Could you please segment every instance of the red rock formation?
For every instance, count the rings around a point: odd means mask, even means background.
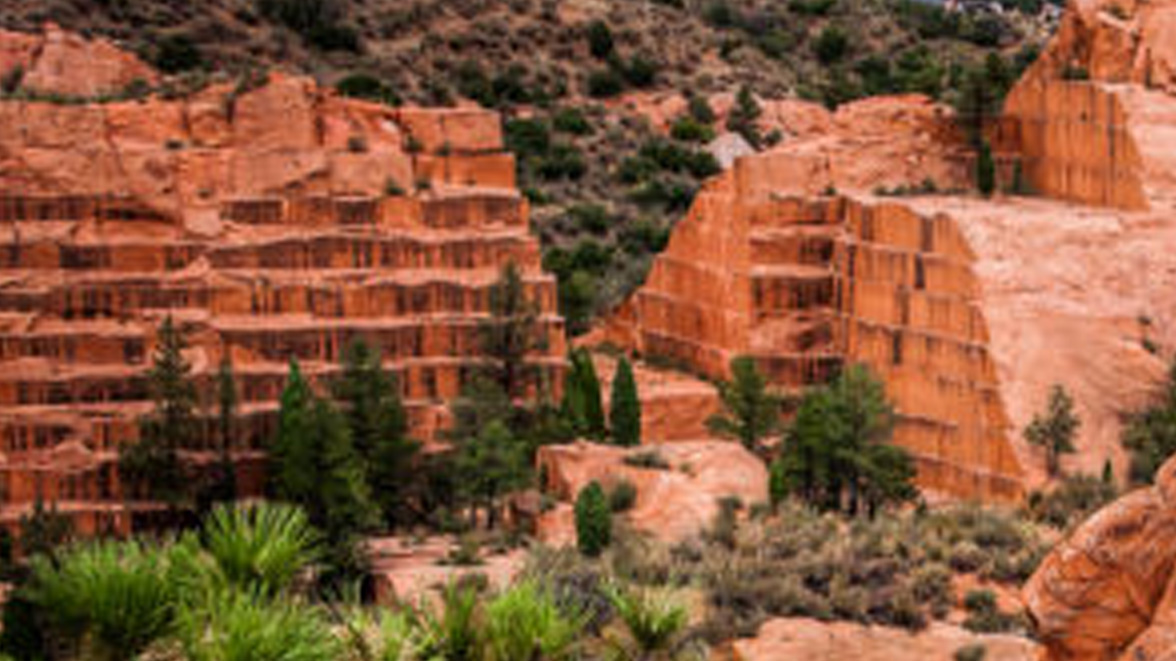
[[[921,485],[933,490],[965,497],[1016,499],[1020,492],[1020,467],[1005,437],[1008,423],[996,384],[995,368],[986,348],[987,330],[980,307],[978,286],[971,268],[973,255],[950,218],[919,215],[898,204],[863,204],[843,198],[803,199],[765,194],[773,175],[761,176],[756,157],[739,160],[732,173],[715,182],[700,195],[686,220],[677,226],[666,253],[659,256],[644,287],[606,327],[605,338],[643,353],[673,357],[716,377],[724,376],[731,357],[750,354],[774,384],[791,389],[823,382],[846,361],[866,363],[883,378],[901,416],[894,440],[912,451],[918,461]]]
[[[562,502],[553,510],[542,515],[538,523],[538,535],[541,540],[553,544],[575,543],[575,534],[571,504],[581,489],[594,480],[609,490],[624,479],[635,485],[637,497],[634,507],[625,515],[634,528],[666,541],[678,541],[699,534],[710,525],[719,509],[719,501],[726,497],[736,497],[746,506],[767,501],[767,472],[762,462],[737,443],[714,441],[678,442],[629,448],[584,443],[542,447],[537,462],[546,480],[545,490]],[[666,468],[649,468],[627,464],[625,457],[653,453],[666,461]]]
[[[1051,552],[1023,590],[1026,604],[1042,643],[1047,647],[1044,661],[1076,661],[1095,660],[1150,661],[1173,658],[1176,652],[1173,616],[1176,555],[1176,461],[1169,461],[1159,472],[1155,486],[1133,492],[1100,511]]]
[[[331,376],[348,342],[362,336],[381,350],[388,367],[399,373],[417,434],[428,438],[440,412],[478,357],[476,324],[487,312],[487,289],[507,262],[516,262],[539,305],[550,349],[536,359],[550,370],[561,370],[564,350],[553,279],[540,272],[538,243],[528,232],[527,203],[514,188],[512,158],[503,152],[499,118],[491,112],[469,109],[398,109],[336,97],[307,79],[276,75],[255,90],[213,86],[188,99],[70,105],[23,101],[0,102],[0,362],[0,436],[3,448],[1,521],[12,522],[39,496],[74,515],[82,532],[108,527],[127,528],[115,467],[118,445],[136,438],[134,419],[146,407],[142,374],[150,360],[156,326],[170,312],[189,332],[196,380],[206,381],[225,353],[233,357],[242,397],[242,481],[257,489],[259,452],[272,430],[275,403],[292,357],[316,380]],[[44,45],[38,64],[57,46]],[[76,37],[46,37],[72,45]]]
[[[22,89],[36,93],[78,97],[92,97],[119,93],[134,83],[140,82],[149,84],[156,81],[158,75],[137,57],[120,49],[103,39],[88,39],[76,34],[68,33],[51,23],[46,25],[44,34],[34,35],[0,30],[0,78],[14,76]]]

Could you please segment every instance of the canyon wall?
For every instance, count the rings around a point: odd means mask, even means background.
[[[916,457],[921,485],[932,491],[967,498],[1015,501],[1021,494],[1020,467],[1007,439],[1009,423],[1000,397],[994,364],[987,350],[987,329],[979,303],[979,286],[971,270],[973,255],[950,217],[920,215],[899,204],[856,201],[842,196],[812,198],[755,192],[763,183],[749,158],[738,161],[733,171],[708,186],[674,234],[666,252],[657,258],[646,284],[604,328],[605,339],[645,354],[671,358],[717,378],[725,377],[731,357],[751,355],[774,386],[792,391],[827,381],[847,362],[864,363],[883,379],[900,415],[894,439]]]
[[[306,79],[277,75],[249,87],[213,85],[190,98],[67,104],[25,99],[0,101],[0,462],[1,523],[11,524],[42,499],[73,517],[80,532],[129,529],[131,513],[156,509],[153,503],[124,503],[117,475],[117,448],[137,438],[136,418],[149,408],[145,380],[160,323],[169,314],[187,333],[195,381],[207,386],[224,355],[232,358],[242,403],[236,457],[244,496],[259,492],[264,448],[274,429],[276,402],[293,358],[319,386],[336,373],[347,344],[361,337],[380,350],[386,366],[397,374],[416,436],[427,439],[443,420],[444,405],[479,363],[478,323],[487,317],[489,288],[507,263],[519,266],[529,294],[538,302],[548,349],[532,357],[559,384],[565,350],[553,279],[541,271],[538,243],[529,233],[527,203],[514,187],[514,161],[503,151],[499,117],[482,109],[398,109],[338,97]],[[213,448],[186,448],[195,462],[212,456]]]

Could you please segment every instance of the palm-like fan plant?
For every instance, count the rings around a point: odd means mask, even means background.
[[[206,520],[203,532],[203,546],[216,562],[229,583],[236,586],[253,588],[271,595],[286,589],[298,574],[316,558],[315,546],[316,534],[304,512],[298,508],[286,505],[262,503],[251,507],[234,507],[218,506]]]
[[[624,626],[624,634],[609,636],[608,642],[612,658],[617,661],[667,661],[683,659],[699,659],[704,658],[701,648],[685,635],[689,617],[686,608],[665,591],[657,590],[624,590],[614,587],[608,592],[617,617]]]
[[[581,617],[562,612],[551,595],[531,582],[523,582],[498,595],[487,607],[485,630],[488,652],[492,661],[559,661],[570,658],[574,652],[583,621]]]
[[[342,658],[343,649],[319,609],[292,599],[273,599],[257,590],[228,590],[220,593],[201,606],[181,609],[177,617],[177,633],[187,661],[336,661]]]
[[[132,658],[155,640],[170,632],[174,622],[175,588],[167,579],[167,556],[156,546],[131,540],[127,542],[105,542],[79,546],[61,553],[56,562],[42,556],[33,559],[30,598],[66,637],[80,644],[91,658],[112,660]]]

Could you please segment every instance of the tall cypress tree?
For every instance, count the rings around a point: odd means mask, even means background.
[[[594,439],[603,439],[607,433],[600,383],[596,374],[591,356],[586,349],[578,348],[569,353],[569,368],[565,376],[563,411],[564,415],[572,424],[577,434]]]
[[[238,396],[231,361],[227,353],[219,365],[215,380],[215,395],[217,403],[217,414],[214,435],[218,454],[218,458],[207,477],[206,484],[199,499],[200,511],[205,512],[212,503],[230,501],[236,497],[236,472],[232,457],[232,452],[235,441],[235,425],[237,412]]]
[[[281,394],[277,434],[271,445],[269,455],[269,479],[271,496],[297,503],[302,495],[312,492],[316,484],[316,472],[313,440],[309,432],[310,409],[314,398],[309,386],[302,374],[297,360],[291,360],[286,386]]]
[[[420,445],[408,437],[408,422],[395,376],[383,369],[380,354],[362,340],[357,340],[349,347],[344,363],[343,376],[335,386],[335,396],[347,421],[355,450],[366,466],[366,481],[373,498],[377,502],[386,523],[394,525],[404,512],[409,486],[413,479],[413,464]]]
[[[635,446],[641,444],[641,408],[632,368],[627,358],[622,356],[612,383],[609,417],[613,443],[622,446]]]
[[[120,447],[119,467],[120,477],[132,497],[162,501],[173,507],[183,505],[192,495],[180,451],[196,448],[201,436],[201,426],[195,414],[197,395],[191,375],[191,368],[182,355],[187,342],[169,314],[158,331],[152,366],[146,375],[148,390],[155,408],[140,420],[140,438],[138,442]]]

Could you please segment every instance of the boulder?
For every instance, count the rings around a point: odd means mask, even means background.
[[[565,503],[572,503],[580,491],[592,481],[598,481],[607,490],[626,480],[637,489],[636,505],[625,515],[634,528],[665,541],[679,541],[698,534],[710,526],[723,498],[736,497],[746,506],[767,501],[767,471],[762,461],[736,443],[720,441],[692,441],[624,448],[582,442],[570,445],[548,446],[540,449],[537,461],[547,492]],[[567,507],[558,507],[542,516],[538,526],[540,539],[551,544],[574,543],[574,522]],[[665,468],[639,466],[633,461],[639,455],[664,460]]]
[[[1099,511],[1053,550],[1024,587],[1024,599],[1038,636],[1046,648],[1045,661],[1117,660],[1122,661],[1152,661],[1176,658],[1176,611],[1173,572],[1176,567],[1176,460],[1170,460],[1158,473],[1155,486],[1134,491]]]

